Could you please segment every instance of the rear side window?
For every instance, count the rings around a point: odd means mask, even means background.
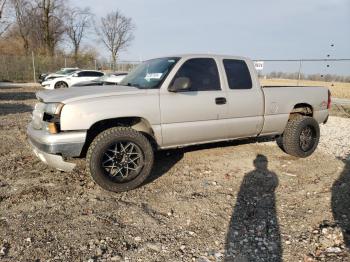
[[[242,60],[238,60],[224,59],[223,62],[227,77],[230,90],[231,89],[251,89],[252,87],[252,81],[250,73],[246,63]]]
[[[100,72],[93,72],[94,75],[93,76],[99,77],[104,76],[104,74]]]
[[[190,91],[204,91],[221,90],[218,69],[215,60],[211,58],[194,58],[186,61],[181,67],[175,76],[174,80],[179,77],[185,77],[189,78],[191,82]]]
[[[79,75],[79,77],[98,77],[103,76],[103,73],[98,72],[94,71],[83,71],[85,72],[80,72]]]

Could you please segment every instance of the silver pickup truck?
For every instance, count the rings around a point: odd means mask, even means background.
[[[155,150],[181,147],[198,144],[252,137],[270,136],[276,137],[278,144],[286,153],[298,157],[306,157],[312,154],[318,145],[320,133],[318,124],[327,122],[330,105],[330,91],[323,87],[297,87],[269,86],[261,87],[252,60],[241,57],[214,55],[180,55],[149,60],[141,64],[117,86],[80,87],[42,92],[37,93],[38,102],[35,107],[32,120],[27,129],[29,141],[38,157],[48,165],[64,171],[71,171],[76,166],[68,160],[77,157],[86,157],[87,169],[95,181],[106,190],[117,192],[133,189],[142,184],[152,171]]]

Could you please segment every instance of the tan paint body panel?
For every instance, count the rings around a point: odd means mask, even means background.
[[[290,113],[297,104],[307,104],[311,106],[313,110],[315,119],[320,123],[323,123],[326,119],[328,115],[327,105],[328,95],[328,89],[324,87],[268,87],[262,89],[265,97],[265,109],[264,113],[265,117],[264,127],[260,135],[281,134],[284,130],[288,120]]]
[[[158,143],[161,143],[162,139],[160,125],[159,94],[159,90],[143,90],[143,93],[125,94],[116,94],[108,96],[103,96],[96,98],[90,98],[83,100],[76,100],[66,104],[63,108],[61,115],[61,129],[65,131],[82,130],[87,130],[94,124],[102,120],[127,117],[140,117],[146,119],[152,127],[154,132],[155,137]]]

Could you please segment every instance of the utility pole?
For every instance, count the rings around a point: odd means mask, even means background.
[[[298,87],[301,79],[301,75],[302,63],[302,59],[300,59],[299,63],[299,67],[298,78],[297,85]]]
[[[34,53],[32,50],[32,58],[33,72],[33,78],[35,84],[36,82],[36,73],[35,64]]]

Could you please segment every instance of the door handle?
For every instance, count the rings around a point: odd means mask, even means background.
[[[227,101],[225,97],[219,97],[215,99],[216,104],[218,105],[222,105],[227,103]]]

